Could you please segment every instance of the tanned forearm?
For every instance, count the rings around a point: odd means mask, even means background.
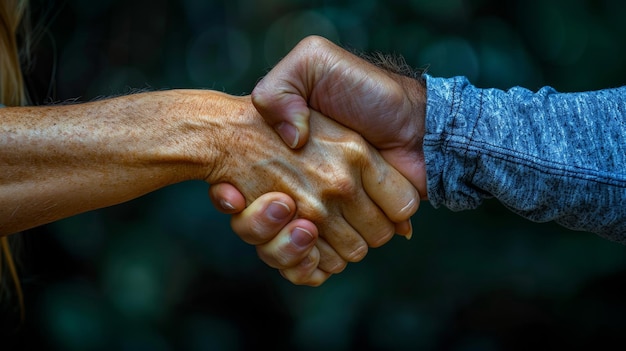
[[[0,108],[0,212],[0,235],[10,234],[83,212],[121,203],[168,185],[193,178],[201,178],[187,156],[185,144],[189,139],[185,134],[194,132],[194,120],[189,118],[188,112],[211,100],[212,92],[165,91],[132,95],[81,104],[39,107]]]
[[[6,235],[80,213],[124,202],[171,184],[194,179],[203,180],[210,184],[230,183],[242,192],[248,204],[263,194],[274,191],[284,192],[296,201],[297,216],[312,220],[327,243],[334,247],[347,247],[342,257],[348,261],[361,260],[368,245],[379,246],[394,236],[395,224],[408,220],[418,207],[418,194],[408,180],[384,162],[383,158],[357,134],[313,111],[311,115],[311,139],[305,148],[295,151],[285,146],[281,139],[263,120],[252,105],[250,96],[234,96],[213,91],[172,90],[133,95],[76,105],[46,107],[1,109],[0,144],[0,234]],[[330,272],[335,269],[332,263],[323,263]]]

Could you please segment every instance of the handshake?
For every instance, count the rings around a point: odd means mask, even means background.
[[[80,213],[120,203],[177,182],[201,179],[211,184],[210,197],[218,210],[232,215],[232,229],[246,242],[256,246],[259,257],[293,283],[316,286],[365,256],[369,248],[383,245],[397,233],[410,238],[412,231],[410,219],[422,200],[457,211],[476,208],[486,198],[495,198],[519,215],[536,222],[554,221],[568,228],[592,232],[616,242],[626,243],[626,150],[626,116],[624,112],[626,87],[576,93],[559,93],[547,86],[534,93],[518,86],[507,91],[475,88],[464,77],[436,78],[413,71],[401,58],[384,56],[359,57],[320,37],[306,37],[260,81],[249,96],[235,96],[207,90],[174,90],[143,93],[78,104],[50,106],[0,108],[0,237]]]
[[[237,155],[235,170],[220,166],[220,177],[210,179],[210,196],[217,209],[232,214],[232,229],[246,242],[256,246],[259,257],[270,266],[278,269],[285,278],[296,284],[321,285],[331,274],[341,272],[348,262],[356,262],[364,258],[369,247],[377,247],[387,243],[395,233],[411,238],[412,232],[410,218],[418,208],[420,200],[426,198],[426,181],[422,143],[424,133],[425,89],[421,75],[415,72],[400,58],[383,56],[360,58],[319,37],[308,37],[303,40],[257,84],[251,96],[240,100],[241,109],[248,109],[251,102],[256,109],[251,111],[254,126],[242,125],[237,128],[238,138],[227,137],[220,145],[226,146],[234,155],[239,149],[244,155]],[[271,126],[293,151],[284,150],[284,145],[279,145],[266,125]],[[266,120],[260,123],[257,113]],[[281,191],[263,193],[267,190]]]
[[[250,96],[235,96],[207,90],[173,90],[142,93],[80,104],[0,108],[2,142],[0,154],[2,169],[0,176],[0,237],[83,212],[124,202],[165,186],[187,180],[200,179],[210,183],[210,197],[219,210],[232,215],[232,228],[244,241],[256,246],[260,258],[295,284],[320,285],[332,274],[341,272],[347,263],[362,260],[369,248],[383,245],[396,233],[411,237],[410,221],[426,191],[422,144],[425,104],[425,86],[402,61],[377,57],[373,63],[356,56],[319,37],[308,37],[301,41],[256,87]]]

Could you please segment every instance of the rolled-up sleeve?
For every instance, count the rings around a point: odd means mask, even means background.
[[[485,198],[496,198],[507,207],[527,219],[539,222],[554,221],[570,229],[593,232],[614,241],[626,243],[626,87],[578,93],[560,93],[549,87],[545,87],[536,92],[518,87],[505,91],[496,89],[481,89],[471,85],[465,77],[435,78],[427,75],[427,106],[424,145],[429,200],[434,207],[444,206],[455,211],[477,208]]]

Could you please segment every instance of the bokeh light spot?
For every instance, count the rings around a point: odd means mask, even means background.
[[[74,283],[70,284],[59,284],[47,288],[43,302],[43,321],[45,329],[59,350],[95,350],[102,346],[106,340],[106,333],[105,314],[100,301],[95,293],[93,288],[83,283]]]

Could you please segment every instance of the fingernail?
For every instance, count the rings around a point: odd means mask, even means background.
[[[279,222],[285,220],[290,215],[291,211],[289,207],[285,204],[281,202],[275,201],[268,206],[266,212],[267,216],[272,220]]]
[[[221,207],[226,210],[234,210],[235,208],[231,203],[223,199],[221,199],[220,202]]]
[[[306,247],[310,245],[314,239],[312,233],[305,229],[298,227],[297,227],[292,230],[290,238],[291,242],[295,244],[297,246],[301,248],[302,248]]]
[[[409,225],[409,229],[408,234],[405,235],[405,238],[408,240],[410,240],[412,237],[413,234],[412,223],[410,219],[408,222]]]
[[[289,123],[285,122],[280,122],[275,128],[281,137],[287,145],[291,148],[295,148],[299,141],[299,132],[297,128],[293,125]]]
[[[409,208],[415,203],[415,199],[411,199],[408,204],[403,207],[400,211],[399,213],[404,213],[405,210]]]

